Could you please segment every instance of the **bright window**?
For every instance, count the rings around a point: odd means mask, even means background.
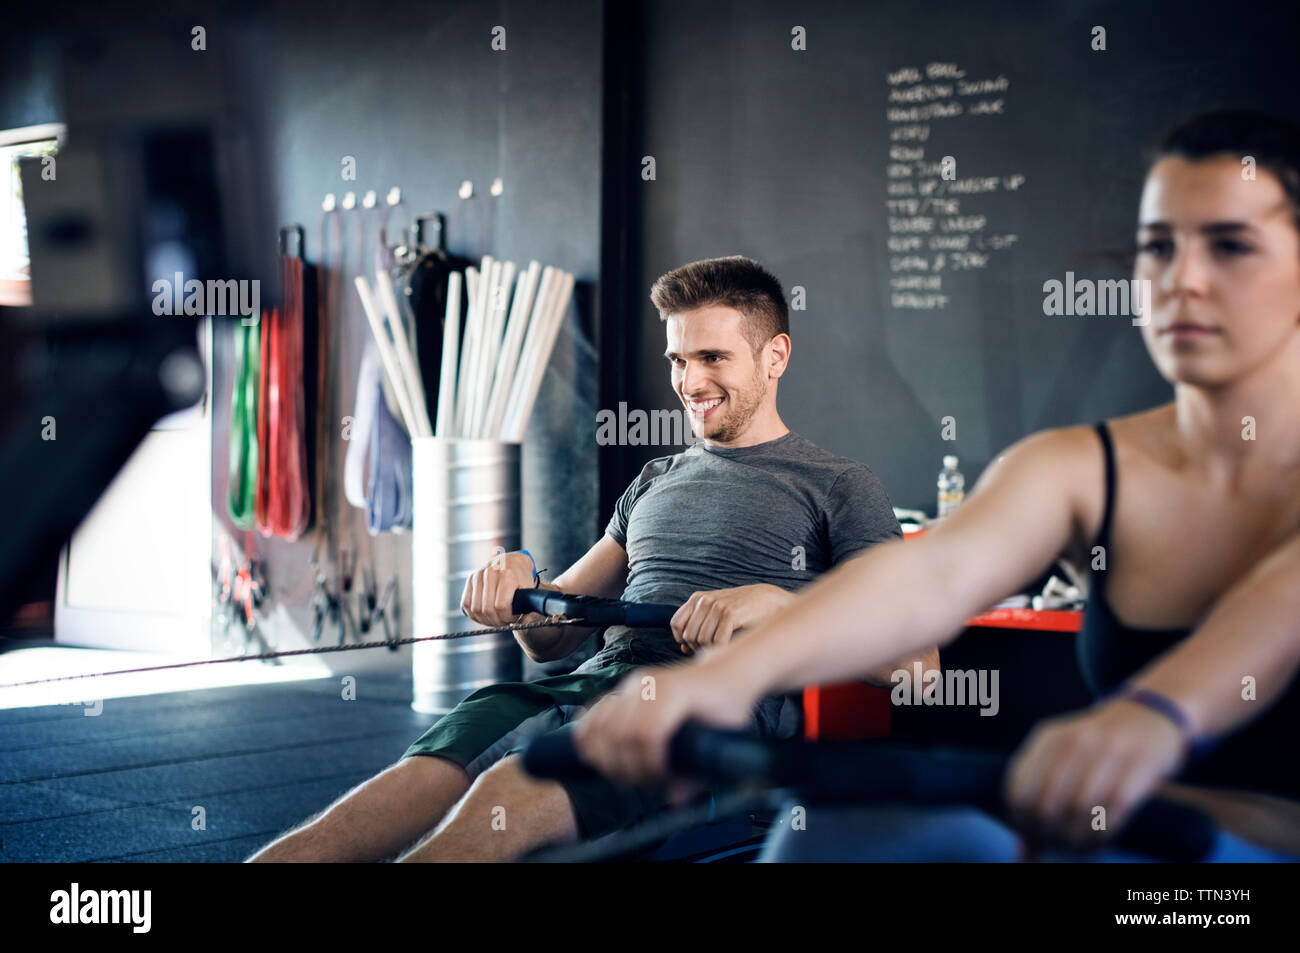
[[[30,268],[26,224],[18,160],[31,156],[55,156],[64,128],[59,125],[44,125],[0,132],[0,305],[21,306],[31,305]]]

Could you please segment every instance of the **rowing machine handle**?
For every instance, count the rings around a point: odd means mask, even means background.
[[[1189,806],[1165,800],[1150,800],[1138,809],[1116,838],[1117,846],[1172,862],[1193,863],[1204,860],[1213,848],[1216,837],[1216,828],[1210,816]]]
[[[970,804],[996,815],[1002,812],[1002,782],[1011,757],[999,752],[911,746],[887,742],[804,743],[763,740],[745,732],[720,730],[687,721],[670,742],[669,764],[678,775],[731,783],[748,779],[794,788],[809,799],[865,803]],[[1209,855],[1216,837],[1215,824],[1206,814],[1188,806],[1158,799],[1144,803],[1115,837],[1115,847],[1167,861],[1193,863]]]
[[[669,743],[668,760],[670,769],[679,776],[735,783],[752,780],[781,784],[790,773],[788,764],[783,764],[783,755],[790,755],[792,748],[784,752],[771,742],[762,740],[745,731],[716,729],[688,720],[680,726]]]
[[[668,762],[676,775],[729,783],[751,779],[797,789],[810,800],[919,803],[934,805],[967,803],[1000,814],[1002,781],[1010,758],[995,751],[914,748],[885,742],[814,744],[764,740],[744,732],[709,728],[696,722],[685,722],[669,743]],[[1214,843],[1214,824],[1206,815],[1185,805],[1157,800],[1143,804],[1115,839],[1115,846],[1168,861],[1193,863],[1207,856]],[[565,755],[575,769],[590,775],[590,768],[579,760],[570,737]]]
[[[1001,802],[1001,783],[1010,757],[1002,753],[913,747],[888,743],[807,744],[764,740],[744,732],[711,728],[687,721],[670,741],[669,762],[674,774],[726,783],[751,780],[795,788],[807,800],[855,803],[971,804],[996,814]],[[1196,862],[1208,855],[1216,836],[1213,822],[1199,810],[1166,801],[1151,800],[1138,810],[1114,840],[1117,847],[1173,862]],[[568,728],[535,739],[524,752],[524,767],[536,777],[583,780],[597,776],[579,757]]]
[[[545,779],[579,781],[592,780],[601,776],[581,759],[574,744],[571,730],[566,727],[538,737],[529,742],[522,755],[523,768],[532,776]]]
[[[548,616],[561,615],[595,626],[623,625],[634,628],[668,628],[671,619],[679,607],[665,604],[635,603],[589,596],[572,595],[546,589],[520,589],[515,592],[511,609],[517,614],[533,612]]]
[[[715,780],[741,781],[748,779],[769,779],[778,772],[778,753],[773,747],[742,732],[724,731],[706,728],[695,722],[688,722],[681,727],[670,742],[669,764],[674,773],[689,777],[705,777]],[[579,755],[568,727],[537,737],[523,751],[523,767],[535,777],[559,780],[588,780],[600,776]]]

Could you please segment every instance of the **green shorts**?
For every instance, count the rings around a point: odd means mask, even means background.
[[[473,693],[430,728],[408,748],[402,758],[419,755],[444,757],[463,767],[472,781],[502,758],[521,750],[531,739],[569,724],[597,699],[617,686],[624,676],[645,662],[605,661],[589,668],[586,664],[573,673],[529,682],[509,682],[488,686]],[[582,836],[588,838],[620,829],[656,812],[667,804],[662,790],[618,788],[602,779],[577,782],[561,782],[573,804]]]

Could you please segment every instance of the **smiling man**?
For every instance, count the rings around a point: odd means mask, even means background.
[[[700,442],[680,453],[651,460],[622,495],[602,537],[581,559],[545,588],[576,594],[682,605],[666,629],[608,627],[600,651],[568,675],[490,686],[475,692],[410,746],[401,760],[256,855],[253,860],[380,860],[396,854],[409,861],[508,860],[545,843],[597,836],[645,818],[664,804],[660,791],[618,789],[602,781],[563,784],[537,781],[525,775],[514,753],[532,737],[568,724],[636,667],[677,661],[746,633],[792,602],[796,590],[879,541],[902,535],[888,498],[868,467],[830,453],[785,427],[776,409],[777,383],[787,367],[791,349],[786,302],[779,281],[748,258],[734,257],[694,262],[659,278],[650,296],[665,323],[672,384]],[[509,553],[476,571],[466,583],[461,609],[485,627],[542,619],[537,614],[517,618],[511,608],[514,592],[539,585],[531,555]],[[563,658],[583,643],[591,629],[543,627],[514,633],[526,653],[537,662]],[[763,732],[780,731],[783,697],[764,698],[754,710],[754,723]],[[887,686],[893,669],[911,666],[910,658],[876,672],[871,680]],[[926,667],[937,667],[937,651],[921,656]]]

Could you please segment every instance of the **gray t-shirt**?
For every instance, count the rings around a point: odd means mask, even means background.
[[[605,531],[628,552],[629,572],[623,600],[682,604],[693,592],[767,583],[792,591],[874,543],[903,535],[884,487],[865,464],[832,454],[793,431],[773,440],[746,448],[710,448],[700,443],[683,452],[650,460],[619,500]]]
[[[629,571],[624,601],[683,604],[693,593],[765,583],[793,592],[874,543],[903,535],[882,484],[864,464],[832,454],[793,431],[773,440],[744,448],[711,448],[700,443],[680,453],[650,460],[619,500],[605,532],[627,550]],[[684,657],[668,630],[636,630],[637,645],[629,644],[630,630],[618,628],[607,631],[605,646],[584,668],[606,661],[681,661]]]

